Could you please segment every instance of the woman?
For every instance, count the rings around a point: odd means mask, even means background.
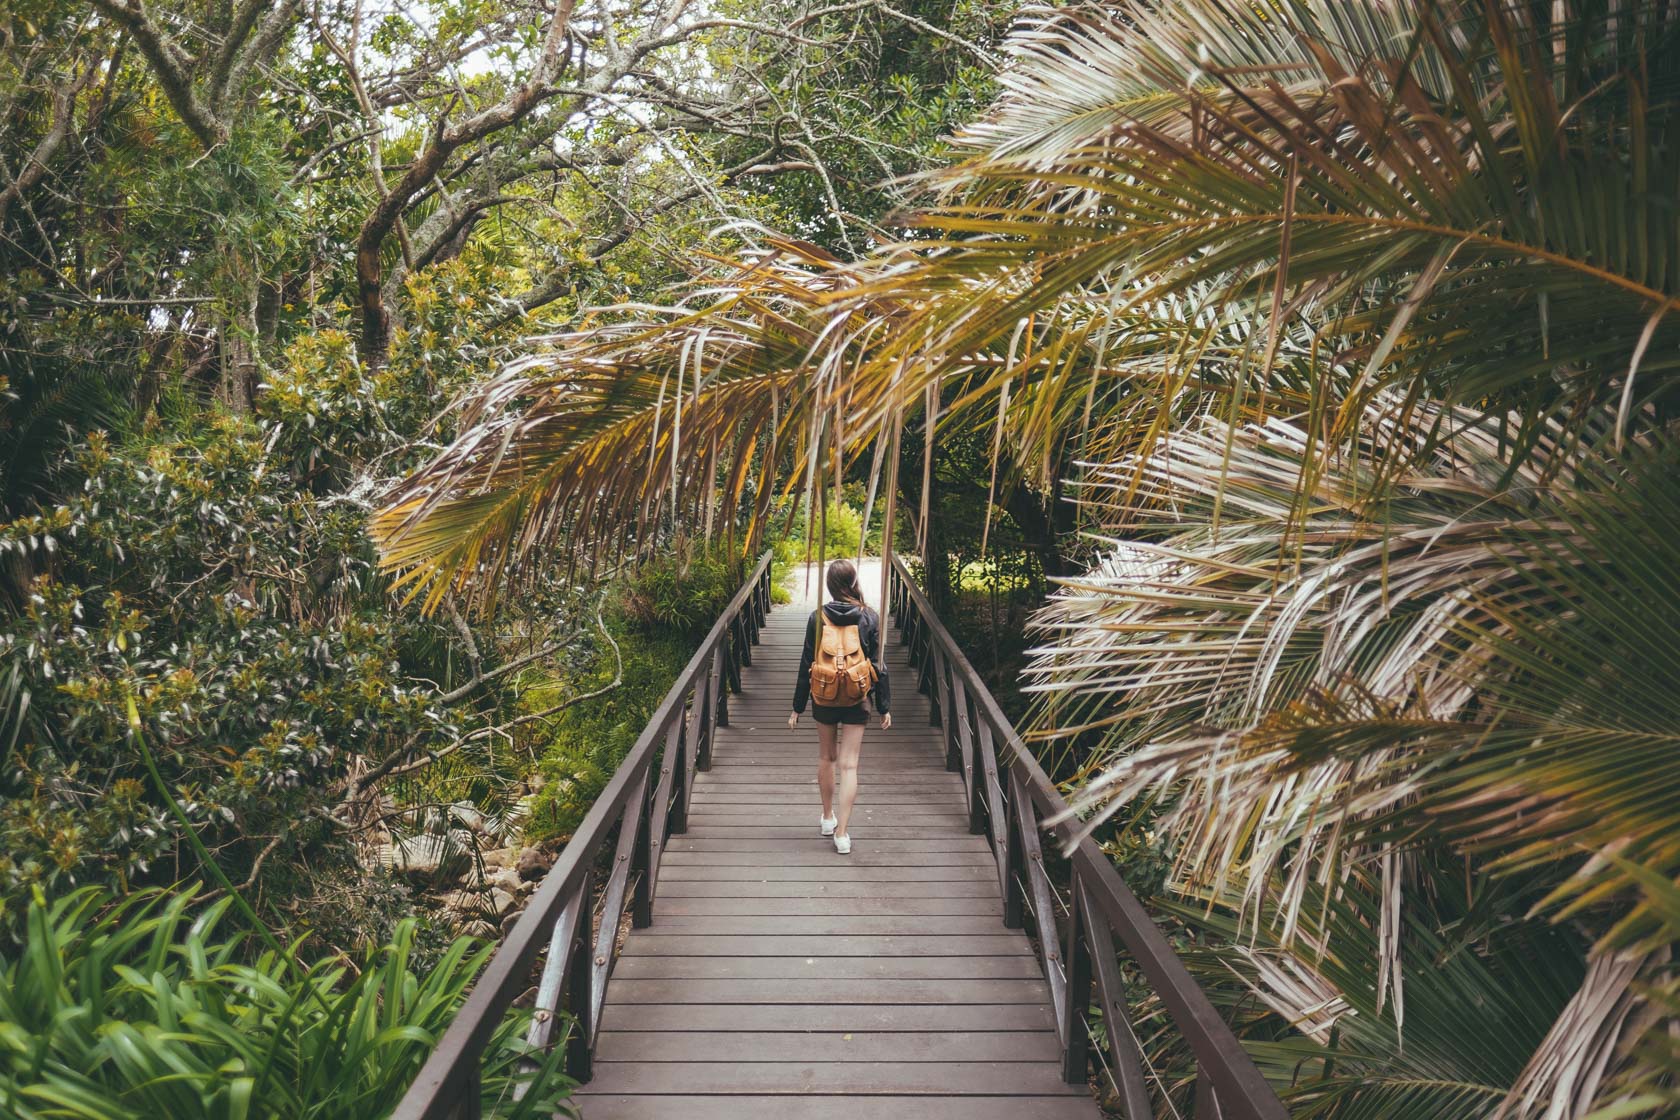
[[[864,703],[844,707],[814,706],[813,713],[819,732],[818,781],[822,803],[821,834],[832,837],[837,853],[844,855],[852,851],[848,827],[857,792],[858,764],[868,712]],[[890,693],[886,668],[880,652],[880,624],[877,614],[865,604],[855,565],[845,559],[833,561],[827,568],[826,585],[832,600],[820,607],[829,625],[858,627],[861,650],[873,665],[877,675],[869,697],[882,718],[881,729],[891,728]],[[818,614],[813,610],[808,623],[788,727],[796,727],[810,697],[810,670],[815,654],[818,631]]]

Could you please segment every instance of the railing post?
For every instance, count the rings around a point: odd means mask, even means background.
[[[728,673],[724,652],[724,644],[720,643],[719,647],[715,650],[707,676],[708,687],[712,689],[714,706],[708,733],[705,737],[703,752],[697,756],[703,770],[710,768],[711,754],[711,740],[710,727],[729,727],[728,697],[729,693]]]
[[[654,839],[653,834],[655,812],[663,812],[664,806],[658,804],[656,794],[662,783],[656,780],[651,764],[649,772],[643,779],[641,804],[637,817],[636,833],[631,853],[631,873],[635,878],[630,907],[633,928],[644,928],[651,925]]]
[[[717,646],[717,652],[721,653],[724,660],[724,692],[733,692],[741,696],[741,632],[731,623],[724,631],[724,639]]]
[[[1024,886],[1026,874],[1024,848],[1021,838],[1026,823],[1022,818],[1020,801],[1024,794],[1010,767],[1006,766],[1003,774],[1007,790],[1007,820],[1005,829],[1007,870],[1004,892],[1004,925],[1009,928],[1022,928],[1024,924]]]
[[[1100,999],[1111,1067],[1125,1116],[1146,1118],[1153,1115],[1138,1043],[1130,1025],[1130,1011],[1113,936],[1107,919],[1093,903],[1088,892],[1082,890],[1074,901],[1078,904],[1095,974],[1097,993]]]
[[[989,784],[988,759],[983,755],[981,738],[977,731],[978,723],[976,710],[959,675],[952,673],[951,680],[953,691],[953,709],[959,729],[970,778],[968,789],[969,811],[969,832],[973,835],[984,835],[987,831],[987,801]]]
[[[580,887],[580,919],[572,943],[567,949],[565,1008],[572,1017],[572,1029],[568,1036],[565,1064],[568,1075],[581,1082],[586,1082],[592,1078],[593,1022],[593,970],[591,966],[593,872],[585,872]]]
[[[708,659],[694,694],[692,711],[695,723],[694,748],[696,760],[704,760],[705,765],[702,769],[710,766],[710,743],[713,724],[713,714],[716,697],[714,674],[716,660],[715,655]]]
[[[475,1066],[468,1073],[462,1089],[462,1094],[453,1112],[453,1120],[481,1120],[482,1112],[482,1074],[479,1067]]]
[[[951,700],[951,692],[947,658],[943,650],[934,650],[930,652],[933,675],[933,685],[930,695],[934,710],[939,715],[939,725],[943,727],[946,751],[946,770],[962,774],[964,768],[964,758],[960,740],[960,722]]]
[[[1199,1063],[1193,1108],[1195,1120],[1223,1120],[1223,1113],[1216,1088]]]
[[[674,797],[671,805],[669,832],[674,833],[686,833],[689,798],[688,763],[689,749],[688,718],[679,716],[678,723],[680,729],[676,739],[674,756],[668,755],[670,764],[673,768]],[[701,713],[696,720],[697,724],[704,720],[705,701],[699,698],[702,694],[696,696]],[[696,739],[704,733],[702,727],[696,726]]]
[[[1086,1081],[1089,1062],[1089,1037],[1086,1020],[1089,1009],[1092,985],[1092,961],[1081,904],[1083,889],[1076,867],[1070,879],[1068,915],[1063,955],[1067,990],[1063,1013],[1063,1077],[1070,1084],[1082,1084]]]
[[[735,637],[735,647],[738,651],[738,659],[741,666],[750,667],[752,663],[752,650],[753,638],[749,612],[743,611],[732,624],[732,630]],[[737,691],[739,691],[739,677],[737,673]]]

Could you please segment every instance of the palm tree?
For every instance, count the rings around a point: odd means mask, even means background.
[[[1680,15],[1660,0],[1118,0],[1098,7],[1028,11],[1012,37],[1004,90],[901,244],[847,265],[777,244],[769,255],[722,266],[679,309],[563,339],[478,400],[480,426],[403,489],[377,525],[391,563],[428,588],[488,586],[578,524],[586,541],[646,540],[648,525],[733,517],[744,489],[820,485],[831,464],[895,442],[906,420],[985,426],[1034,481],[1070,467],[1097,560],[1040,611],[1033,736],[1081,755],[1078,804],[1092,826],[1152,827],[1173,863],[1166,891],[1210,962],[1288,1030],[1259,1049],[1304,1116],[1639,1116],[1680,1107],[1676,980],[1672,948],[1680,938],[1680,710],[1680,441],[1673,433],[1680,301]]]

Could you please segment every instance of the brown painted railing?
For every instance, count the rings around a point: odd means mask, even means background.
[[[393,1120],[478,1120],[481,1105],[480,1064],[489,1040],[515,999],[531,987],[531,970],[540,951],[547,949],[529,1042],[544,1052],[556,1045],[555,1026],[564,1020],[565,1070],[578,1080],[588,1080],[598,1020],[617,950],[619,927],[627,904],[635,927],[650,925],[664,843],[670,834],[685,832],[694,771],[709,769],[714,727],[728,725],[728,695],[740,691],[740,667],[748,664],[771,600],[770,554],[766,552],[724,610],[566,846],[393,1114]],[[596,917],[595,878],[610,843],[614,847]]]
[[[1019,929],[1031,911],[1043,970],[1051,990],[1067,1081],[1085,1083],[1094,1039],[1088,1020],[1094,1003],[1107,1027],[1107,1064],[1128,1118],[1154,1116],[1144,1072],[1145,1059],[1133,1033],[1114,940],[1118,938],[1159,999],[1195,1057],[1198,1072],[1194,1103],[1196,1120],[1286,1120],[1288,1112],[1108,858],[1090,838],[1077,840],[1079,822],[1067,814],[1067,805],[939,619],[901,560],[892,558],[889,601],[901,641],[908,643],[919,686],[932,699],[935,722],[945,729],[948,768],[963,774],[971,832],[990,837],[1005,902],[1004,924]],[[1066,896],[1066,919],[1058,929],[1054,889],[1044,865],[1040,831],[1052,833],[1068,851],[1070,881]]]

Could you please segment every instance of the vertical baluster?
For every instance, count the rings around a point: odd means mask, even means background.
[[[594,1035],[592,982],[594,973],[591,964],[593,872],[585,872],[579,888],[580,920],[572,943],[568,948],[565,1007],[573,1019],[572,1029],[568,1037],[565,1064],[568,1075],[581,1082],[588,1082],[592,1076],[592,1055]]]
[[[712,713],[711,727],[729,727],[728,699],[729,695],[728,669],[725,650],[727,644],[725,640],[714,650],[711,665],[708,671],[708,681],[713,685],[715,706]],[[710,768],[712,737],[709,732],[705,740],[705,750],[703,755],[698,756],[704,763],[704,769]]]
[[[1216,1089],[1199,1062],[1194,1101],[1194,1120],[1223,1120],[1223,1113]]]
[[[1024,888],[1031,898],[1035,930],[1041,949],[1046,980],[1049,985],[1060,1031],[1067,996],[1065,971],[1057,966],[1061,956],[1053,898],[1043,857],[1038,825],[1037,811],[1024,784],[1018,775],[1011,774],[1011,791],[1016,810],[1017,828],[1024,872]],[[1065,1035],[1061,1042],[1068,1044]]]
[[[687,719],[680,710],[669,726],[660,765],[660,773],[648,819],[649,836],[644,878],[638,888],[637,923],[643,926],[651,924],[651,907],[656,895],[662,855],[668,834],[686,829],[686,816],[678,826],[677,809],[670,800],[678,775],[683,772],[682,743],[687,733]]]
[[[1082,922],[1094,970],[1109,1047],[1110,1060],[1125,1116],[1130,1120],[1146,1120],[1153,1116],[1139,1048],[1129,1023],[1130,1012],[1113,937],[1106,915],[1092,902],[1088,892],[1082,891],[1080,897]]]
[[[723,655],[726,669],[726,690],[737,694],[741,692],[740,668],[742,663],[742,639],[738,628],[732,623],[726,630],[720,649]]]
[[[593,957],[590,963],[592,992],[591,1019],[598,1022],[611,968],[633,868],[633,858],[642,834],[649,774],[645,768],[630,790],[626,799],[613,859],[603,894],[599,932],[594,942]]]
[[[963,752],[969,769],[970,780],[968,788],[969,830],[974,836],[987,834],[988,775],[987,758],[976,729],[978,724],[975,707],[960,677],[953,676],[953,710],[961,731]]]
[[[1009,928],[1023,928],[1025,919],[1024,885],[1026,876],[1025,860],[1021,838],[1025,824],[1021,812],[1021,802],[1025,795],[1011,768],[1006,768],[1008,793],[1006,839],[1006,859],[1007,873],[1004,889],[1004,924]]]
[[[662,782],[655,780],[655,775],[660,772],[650,764],[649,772],[642,778],[638,806],[636,831],[631,853],[631,873],[635,880],[630,906],[633,928],[644,928],[651,925],[653,874],[654,830],[663,827],[655,824],[655,816],[662,808],[654,798]]]
[[[930,726],[943,728],[944,723],[940,697],[939,679],[941,675],[939,669],[943,653],[931,639],[931,635],[924,635],[924,643],[920,663],[920,690],[928,696],[930,708]],[[947,769],[957,769],[951,763],[949,747],[947,747]]]
[[[704,758],[708,767],[710,763],[713,706],[716,700],[716,687],[714,677],[715,657],[708,661],[694,692],[691,713],[695,724],[693,748],[696,757]]]
[[[738,652],[738,659],[741,666],[750,667],[752,663],[752,646],[754,638],[750,621],[750,609],[745,608],[732,621],[731,626],[736,636],[736,648]],[[736,691],[740,691],[739,673],[736,675]]]
[[[453,1112],[453,1120],[482,1120],[482,1071],[476,1063],[468,1071],[463,1084],[459,1101]]]
[[[987,815],[994,858],[1000,886],[1000,895],[1007,899],[1010,870],[1010,854],[1012,847],[1009,819],[1002,787],[999,781],[998,763],[992,730],[989,724],[982,719],[977,722],[976,742],[984,769],[987,804]]]
[[[688,718],[680,716],[677,721],[679,729],[674,757],[668,753],[667,757],[672,768],[674,795],[671,807],[669,831],[674,834],[686,832],[689,800],[688,759],[691,752]],[[703,691],[698,691],[695,699],[700,711],[696,713],[694,735],[697,742],[704,733],[703,723],[706,706]]]
[[[1083,888],[1077,868],[1073,868],[1070,882],[1069,905],[1063,953],[1067,989],[1063,1012],[1063,1077],[1070,1084],[1082,1084],[1086,1082],[1089,1060],[1089,1038],[1086,1021],[1091,1000],[1092,978],[1092,961],[1087,933],[1084,926]]]

